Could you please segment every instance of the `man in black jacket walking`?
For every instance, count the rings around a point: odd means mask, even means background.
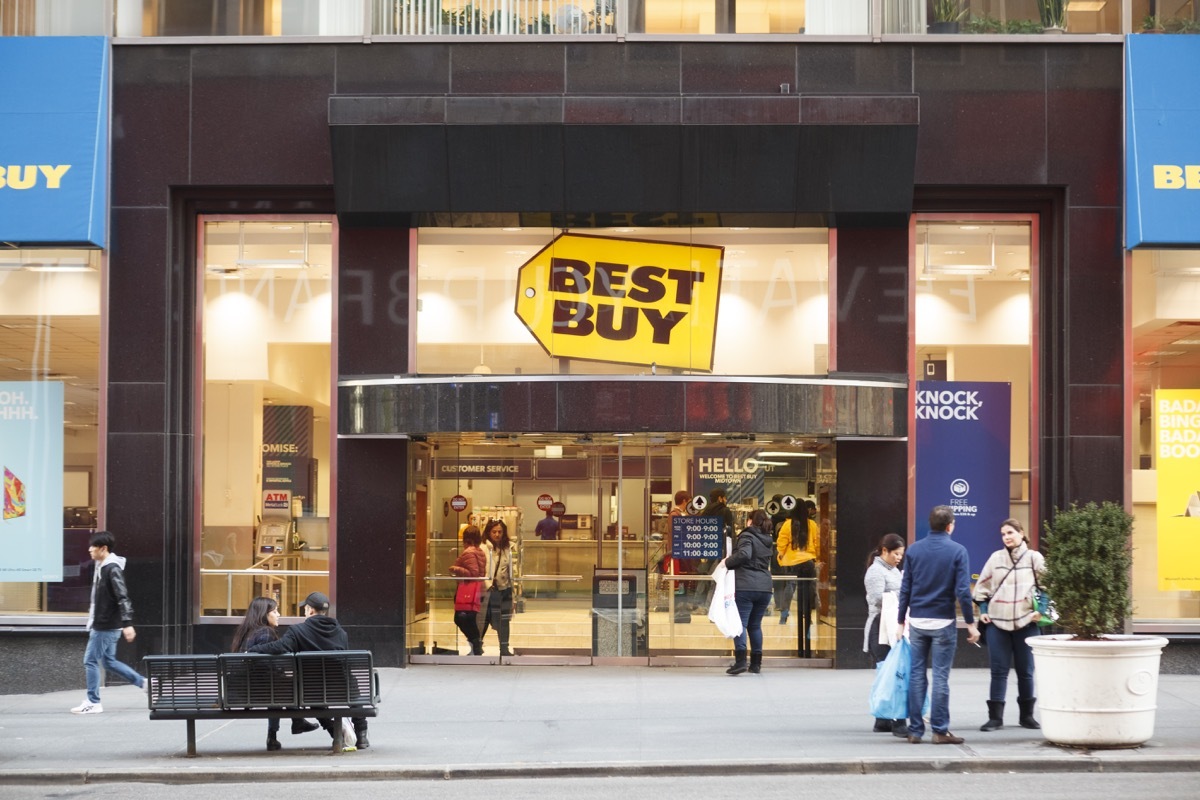
[[[330,601],[324,593],[313,592],[300,604],[306,617],[300,624],[288,627],[278,640],[251,647],[248,652],[276,655],[299,652],[348,650],[348,636],[335,618],[328,616]],[[367,718],[351,718],[355,731],[357,749],[365,749],[369,747]],[[320,725],[333,735],[333,720],[319,719]]]
[[[94,568],[88,624],[89,636],[84,658],[87,687],[87,699],[81,704],[71,709],[71,713],[82,715],[103,713],[99,692],[102,669],[115,673],[130,683],[145,690],[146,680],[130,667],[116,658],[116,647],[120,636],[131,643],[137,635],[132,623],[133,611],[124,578],[123,568],[127,559],[112,553],[116,538],[109,531],[97,531],[90,539],[89,554],[95,563]]]

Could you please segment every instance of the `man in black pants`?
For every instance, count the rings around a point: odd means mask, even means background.
[[[248,652],[276,655],[298,652],[348,650],[348,637],[336,619],[328,616],[330,601],[324,593],[312,592],[301,604],[305,617],[302,623],[289,627],[278,640],[251,647]],[[369,748],[367,719],[362,717],[351,718],[355,732],[357,749]],[[333,735],[335,731],[333,720],[319,719],[321,726]]]

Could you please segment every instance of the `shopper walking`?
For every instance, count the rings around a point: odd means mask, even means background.
[[[1038,585],[1038,577],[1045,569],[1044,556],[1028,547],[1028,537],[1019,520],[1009,518],[1000,525],[1000,533],[1004,548],[991,553],[975,585],[974,599],[979,604],[980,620],[985,626],[985,642],[988,648],[991,673],[987,722],[979,729],[986,732],[1002,728],[1009,671],[1015,665],[1018,692],[1019,724],[1024,728],[1037,729],[1041,727],[1034,717],[1034,660],[1028,639],[1039,634],[1037,620],[1041,617],[1034,605],[1034,593]]]
[[[743,632],[734,639],[735,663],[727,670],[727,674],[736,675],[746,672],[760,673],[763,655],[763,637],[761,623],[771,599],[771,576],[770,569],[772,546],[769,528],[770,522],[765,510],[758,509],[753,512],[750,525],[737,536],[734,551],[725,561],[726,567],[735,573],[735,601],[743,627]],[[747,642],[749,642],[749,662],[747,662]]]
[[[88,693],[84,702],[70,710],[72,714],[85,715],[104,713],[100,698],[100,687],[102,670],[115,673],[128,682],[145,690],[148,683],[141,675],[116,657],[118,638],[122,637],[128,642],[133,642],[137,633],[133,625],[133,609],[129,597],[124,575],[125,558],[114,554],[115,536],[107,531],[99,531],[91,536],[88,551],[94,563],[94,569],[87,627],[89,634],[83,662]]]
[[[463,551],[449,569],[450,573],[462,579],[456,587],[454,621],[456,625],[470,644],[472,655],[482,655],[483,651],[478,619],[483,591],[483,579],[487,572],[487,556],[481,548],[482,537],[479,528],[471,524],[465,528],[462,534]]]
[[[494,519],[487,522],[484,533],[483,550],[486,556],[485,577],[485,597],[481,603],[479,630],[480,628],[480,642],[490,626],[496,629],[499,641],[501,656],[512,656],[516,654],[510,649],[510,623],[513,612],[514,583],[515,577],[513,550],[507,527],[503,520]]]
[[[930,513],[928,535],[907,549],[898,603],[898,622],[902,624],[908,619],[912,657],[908,694],[908,724],[905,736],[910,743],[920,744],[925,728],[922,712],[929,683],[927,671],[932,666],[932,690],[930,719],[934,744],[961,744],[964,740],[949,731],[949,677],[957,644],[955,602],[960,605],[967,629],[967,642],[978,643],[979,633],[975,624],[970,588],[969,558],[966,548],[950,539],[954,528],[954,514],[948,506],[938,505]]]

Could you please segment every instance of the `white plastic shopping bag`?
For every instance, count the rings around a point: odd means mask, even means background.
[[[726,638],[734,638],[744,631],[735,600],[735,573],[727,569],[723,561],[718,563],[713,572],[714,590],[708,613],[708,617]]]

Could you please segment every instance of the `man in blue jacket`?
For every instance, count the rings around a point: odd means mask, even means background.
[[[921,743],[925,727],[922,712],[928,684],[927,669],[932,664],[933,678],[930,719],[934,744],[961,744],[964,740],[949,731],[949,676],[957,645],[955,601],[960,605],[968,633],[967,642],[975,644],[980,638],[974,619],[970,585],[969,557],[966,548],[950,539],[954,526],[954,515],[948,506],[938,505],[930,513],[928,535],[908,548],[904,555],[903,576],[899,597],[898,620],[902,626],[907,618],[912,655],[908,695],[908,727],[905,735],[909,743]]]

